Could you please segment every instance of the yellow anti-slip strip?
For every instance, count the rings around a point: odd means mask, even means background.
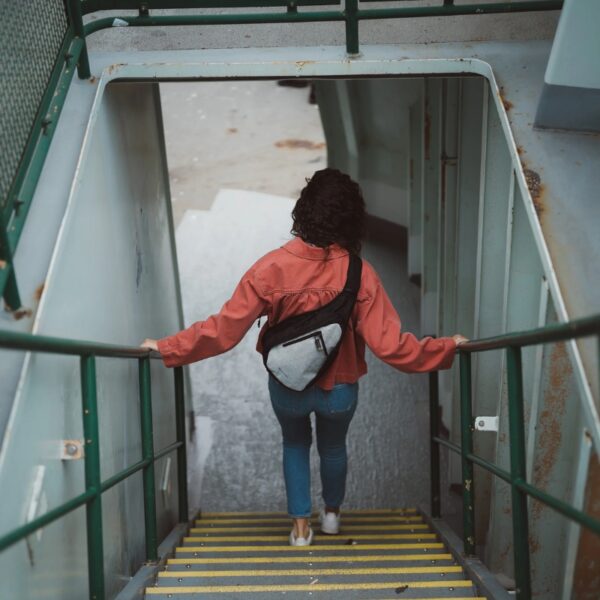
[[[261,577],[266,576],[270,577],[291,576],[324,576],[347,575],[386,575],[409,574],[435,574],[462,573],[462,568],[458,566],[450,566],[448,567],[402,567],[364,568],[294,569],[288,569],[240,570],[194,571],[168,571],[158,573],[159,578],[220,577]]]
[[[277,523],[286,524],[290,523],[291,517],[266,517],[262,519],[236,518],[225,518],[221,519],[209,518],[204,518],[196,520],[196,525],[206,525],[213,524],[224,525],[245,524],[266,523],[273,524]],[[380,522],[384,520],[387,522],[395,522],[410,523],[414,522],[419,523],[424,522],[421,516],[349,516],[344,512],[342,519],[344,523],[367,522]]]
[[[175,551],[179,553],[226,552],[282,552],[287,551],[298,552],[333,551],[393,550],[440,549],[444,548],[443,543],[435,543],[379,544],[338,544],[334,545],[330,544],[303,546],[275,545],[253,546],[192,546],[178,547]],[[427,558],[428,554],[423,553],[423,557]]]
[[[266,516],[287,517],[287,513],[274,511],[276,512],[201,512],[201,518],[235,517],[248,516],[253,516],[262,517]],[[406,514],[416,514],[417,510],[414,508],[405,508],[403,509],[380,509],[348,510],[344,510],[344,514],[354,515],[369,514],[387,514],[396,516]],[[313,516],[318,516],[318,514],[314,512]]]
[[[244,527],[215,527],[211,526],[203,527],[197,527],[190,529],[191,533],[209,533],[232,532],[281,532],[279,533],[289,532],[290,528],[289,525],[286,527],[260,526]],[[344,525],[343,530],[348,531],[383,530],[381,531],[394,530],[428,530],[427,524],[384,524],[382,525]]]
[[[394,589],[405,586],[409,588],[468,588],[474,586],[470,581],[462,580],[438,582],[425,581],[411,582],[380,582],[366,583],[360,582],[354,583],[318,584],[248,585],[222,586],[208,586],[154,587],[146,588],[146,594],[179,594],[238,593],[281,592],[304,591],[308,592],[358,590],[379,590]]]
[[[237,557],[232,559],[231,557],[215,558],[192,558],[168,559],[166,564],[177,565],[186,564],[190,565],[201,564],[228,564],[233,560],[237,564],[283,563],[344,562],[383,562],[388,561],[393,562],[435,560],[452,560],[452,554],[422,554],[380,555],[356,556],[298,556],[276,557]]]
[[[185,537],[183,542],[196,542],[209,543],[255,541],[267,542],[270,541],[274,542],[287,540],[289,536],[285,535],[258,536],[248,535],[226,536],[214,535],[216,536],[203,536]],[[394,539],[435,539],[436,535],[432,533],[423,533],[419,534],[358,534],[350,536],[353,540],[365,539],[375,540]],[[342,540],[348,536],[341,536]]]

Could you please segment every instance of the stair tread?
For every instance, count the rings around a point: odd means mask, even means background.
[[[288,544],[290,519],[284,512],[206,513],[198,518],[157,577],[154,586],[146,589],[147,596],[175,599],[194,597],[243,598],[249,600],[285,595],[286,599],[305,598],[309,595],[335,600],[371,599],[384,600],[401,593],[404,599],[431,598],[476,598],[477,589],[415,508],[345,511],[342,518],[342,528],[339,535],[327,535],[319,532],[318,515],[313,515],[314,542],[311,546],[293,547]]]

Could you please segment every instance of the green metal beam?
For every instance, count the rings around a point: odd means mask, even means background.
[[[543,491],[538,489],[525,481],[520,479],[515,481],[516,487],[534,498],[538,501],[546,505],[570,519],[576,522],[600,536],[600,520],[595,519],[560,500],[557,499]]]
[[[138,10],[143,3],[149,10],[169,8],[170,9],[207,9],[284,7],[288,6],[289,0],[227,0],[226,4],[223,0],[174,0],[167,3],[163,0],[147,0],[143,2],[139,0],[82,0],[81,5],[82,14],[106,10]],[[296,6],[306,6],[339,5],[342,0],[295,0]]]
[[[189,518],[187,475],[186,440],[185,408],[184,389],[184,376],[182,367],[176,367],[174,371],[175,409],[176,423],[176,438],[180,446],[177,453],[178,500],[179,520],[182,523],[186,523]]]
[[[89,594],[91,600],[105,600],[104,573],[103,528],[101,486],[100,450],[95,359],[93,354],[81,358],[80,368],[81,376],[83,423],[85,453],[84,454],[84,463],[86,491],[93,494],[86,506]]]
[[[476,14],[490,14],[516,12],[559,10],[563,7],[563,0],[533,0],[524,2],[505,2],[486,4],[476,4],[462,5],[446,4],[438,6],[427,6],[392,8],[368,9],[359,11],[359,19],[364,20],[398,18],[471,15]]]
[[[66,6],[70,24],[74,35],[83,41],[83,46],[80,53],[77,65],[78,67],[78,74],[80,79],[85,79],[89,78],[91,74],[90,71],[89,61],[85,39],[83,26],[81,0],[68,0]]]
[[[17,286],[16,275],[12,261],[42,170],[71,81],[76,63],[84,45],[83,39],[67,34],[63,43],[35,120],[17,172],[0,217],[0,258],[4,263],[4,268],[0,268],[0,296],[4,296],[6,302],[13,311],[19,309],[22,305]]]
[[[475,555],[476,541],[475,542],[474,490],[473,465],[467,456],[473,453],[473,428],[472,405],[472,388],[471,355],[460,353],[460,387],[461,409],[461,442],[462,464],[463,522],[463,529],[464,551],[466,555]]]
[[[157,549],[158,543],[155,490],[155,483],[153,435],[150,362],[148,358],[139,358],[139,381],[140,409],[142,444],[142,458],[148,462],[143,469],[143,485],[146,549],[146,560],[151,561],[156,561],[158,557]]]
[[[508,410],[509,424],[511,477],[514,569],[516,585],[516,597],[521,600],[529,600],[531,596],[529,537],[527,493],[516,485],[516,481],[526,481],[526,453],[524,429],[523,388],[521,347],[507,347]]]
[[[439,518],[441,513],[440,468],[440,453],[438,440],[439,436],[440,409],[439,402],[439,376],[438,372],[431,372],[429,375],[429,406],[430,428],[430,486],[431,514],[432,518]]]
[[[290,13],[284,12],[279,13],[229,14],[179,15],[155,16],[122,16],[99,19],[85,24],[85,33],[86,37],[100,30],[112,27],[116,17],[132,26],[214,25],[231,24],[250,24],[273,23],[341,21],[345,20],[344,13],[333,11],[319,11],[315,12]]]
[[[547,325],[543,327],[522,332],[514,332],[502,335],[478,340],[470,341],[460,345],[460,352],[477,352],[502,349],[512,346],[522,347],[568,340],[576,338],[600,334],[600,314],[574,320],[564,323]]]
[[[73,511],[88,503],[96,494],[96,490],[89,490],[73,498],[22,526],[11,531],[0,538],[0,552],[20,541],[42,528],[63,517]]]
[[[79,356],[89,354],[93,354],[97,356],[113,358],[140,358],[147,357],[159,359],[161,354],[140,347],[119,345],[113,345],[87,341],[38,335],[4,330],[0,330],[0,348],[28,351],[32,351]]]

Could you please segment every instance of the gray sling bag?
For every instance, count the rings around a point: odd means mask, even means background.
[[[314,383],[329,367],[336,357],[356,300],[361,281],[362,261],[358,256],[350,254],[346,283],[342,291],[329,303],[317,309],[290,317],[267,329],[262,339],[263,362],[267,370],[279,383],[294,391],[302,391]]]

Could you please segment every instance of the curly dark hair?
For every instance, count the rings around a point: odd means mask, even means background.
[[[354,254],[360,254],[362,241],[366,234],[366,214],[365,203],[359,185],[346,174],[334,168],[326,168],[315,172],[301,192],[292,213],[293,223],[291,233],[302,238],[306,242],[325,248],[334,242]]]

